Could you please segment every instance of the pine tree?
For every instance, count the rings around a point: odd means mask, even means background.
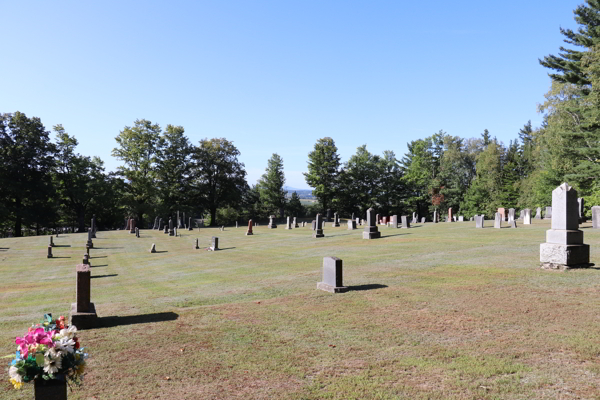
[[[268,165],[257,185],[259,187],[260,197],[263,207],[264,217],[273,214],[283,217],[284,209],[286,202],[286,195],[287,191],[284,190],[285,178],[283,168],[283,160],[278,154],[274,153],[268,161]]]
[[[309,153],[308,172],[304,174],[307,184],[313,188],[313,194],[319,201],[325,210],[329,208],[338,188],[338,184],[337,180],[340,164],[340,158],[337,152],[337,148],[333,139],[326,137],[318,140],[314,147],[313,151]]]

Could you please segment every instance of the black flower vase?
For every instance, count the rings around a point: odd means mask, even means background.
[[[59,380],[53,379],[48,380],[40,379],[34,379],[34,400],[67,400],[67,386],[66,381]]]

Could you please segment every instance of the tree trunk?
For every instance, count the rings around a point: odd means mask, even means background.
[[[77,214],[78,228],[79,232],[84,232],[85,230],[85,209],[83,208],[78,208],[77,210]]]
[[[210,226],[216,226],[217,224],[216,220],[216,216],[217,208],[213,206],[212,205],[210,210],[211,214],[211,222]]]
[[[22,227],[21,206],[21,201],[18,197],[16,200],[16,209],[15,222],[15,226],[14,237],[21,237],[22,235],[22,231],[21,233]]]

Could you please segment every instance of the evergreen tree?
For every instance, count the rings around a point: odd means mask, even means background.
[[[263,206],[263,210],[266,216],[274,214],[283,217],[284,210],[286,203],[286,194],[288,192],[284,190],[285,178],[283,168],[283,160],[278,154],[274,153],[268,161],[268,165],[265,171],[258,183],[260,194],[260,198]]]
[[[302,217],[305,215],[305,211],[304,207],[301,202],[297,192],[294,191],[292,194],[290,199],[287,204],[286,209],[286,215],[290,217]]]
[[[308,185],[313,188],[313,194],[320,202],[325,210],[329,207],[337,191],[338,185],[337,179],[340,165],[340,158],[337,152],[337,148],[333,139],[329,137],[326,137],[318,140],[314,147],[313,151],[309,153],[308,172],[303,174]]]

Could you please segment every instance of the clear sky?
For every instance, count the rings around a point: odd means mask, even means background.
[[[551,82],[537,58],[556,53],[563,40],[559,27],[576,28],[572,12],[583,0],[429,1],[283,1],[69,1],[1,1],[0,35],[4,44],[0,64],[0,112],[20,111],[40,118],[48,130],[59,123],[79,140],[80,154],[101,156],[108,171],[120,165],[110,154],[120,131],[142,117],[156,123],[182,125],[194,145],[202,138],[224,137],[234,142],[246,167],[250,185],[261,176],[273,152],[283,157],[288,187],[308,188],[301,173],[306,170],[307,156],[318,138],[333,137],[344,162],[364,143],[373,154],[392,149],[400,159],[406,151],[406,143],[442,130],[460,137],[479,137],[485,128],[504,142],[517,138],[518,130],[530,119],[535,127],[542,121],[536,110]]]

